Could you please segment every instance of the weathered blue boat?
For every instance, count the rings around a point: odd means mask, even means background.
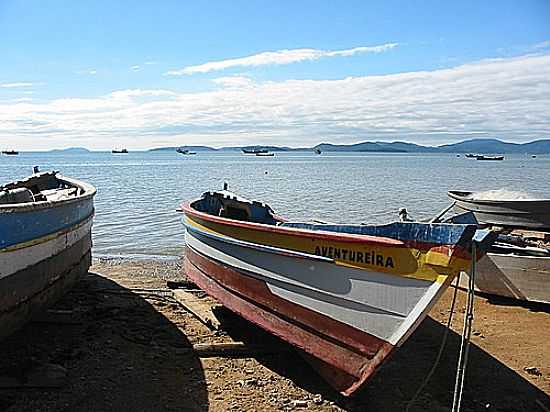
[[[52,304],[74,285],[81,276],[87,272],[91,263],[91,230],[94,211],[93,200],[96,190],[92,185],[73,179],[65,177],[55,172],[36,173],[23,180],[0,186],[0,340],[16,330],[35,315]]]

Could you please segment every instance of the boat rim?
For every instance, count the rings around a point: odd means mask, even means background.
[[[536,203],[550,203],[550,199],[507,199],[501,200],[477,199],[467,198],[466,196],[470,195],[477,192],[468,191],[452,190],[447,192],[447,196],[454,200],[474,204],[500,205],[507,204],[512,204],[527,203],[531,204]]]
[[[198,198],[190,201],[185,201],[180,205],[181,210],[185,215],[189,215],[215,223],[241,228],[294,236],[299,235],[310,238],[328,241],[338,241],[346,243],[365,243],[388,247],[421,247],[425,245],[435,246],[443,244],[436,243],[413,241],[415,242],[399,240],[389,237],[347,233],[322,230],[313,230],[301,228],[289,227],[237,220],[213,215],[194,209],[191,205],[203,198]],[[271,215],[284,223],[287,220],[275,214]],[[450,226],[455,224],[441,223],[437,223],[440,225]]]
[[[94,197],[98,190],[92,185],[77,179],[64,176],[59,173],[55,173],[55,177],[60,181],[65,182],[84,190],[84,193],[73,198],[67,199],[53,200],[19,203],[0,205],[0,213],[9,213],[18,212],[33,211],[45,208],[56,207],[63,205],[82,201]]]

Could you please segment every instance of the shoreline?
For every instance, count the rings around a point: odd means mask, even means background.
[[[0,387],[11,384],[15,387],[0,389],[0,410],[10,411],[175,410],[211,411],[244,410],[288,411],[293,410],[331,411],[403,410],[432,366],[444,332],[452,293],[449,288],[417,330],[355,398],[344,398],[329,388],[291,347],[230,312],[203,293],[193,292],[202,303],[210,305],[223,328],[214,332],[199,321],[171,298],[165,282],[184,280],[181,258],[166,260],[95,259],[88,275],[52,309],[60,316],[70,314],[69,319],[47,319],[32,323],[0,344],[0,349],[5,355],[0,361]],[[541,327],[550,321],[550,305],[523,304],[519,302],[478,296],[475,303],[474,330],[465,387],[463,411],[543,411],[537,401],[549,409],[550,379],[550,344]],[[451,401],[466,293],[459,291],[453,328],[438,369],[410,411],[447,411]],[[229,342],[273,345],[284,349],[279,354],[202,358],[189,349],[192,345]],[[17,387],[22,382],[51,383],[54,387]]]

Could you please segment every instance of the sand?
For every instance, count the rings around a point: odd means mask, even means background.
[[[174,301],[165,289],[167,280],[183,280],[180,262],[126,261],[95,261],[88,275],[54,307],[54,312],[29,325],[0,344],[0,410],[13,411],[236,411],[268,411],[301,410],[324,411],[402,411],[430,369],[440,345],[449,311],[453,290],[449,289],[414,334],[377,373],[361,393],[352,398],[344,398],[328,387],[291,347],[223,308],[199,291],[193,293],[216,308],[214,312],[222,324],[222,331],[212,331]],[[474,328],[463,402],[463,411],[543,411],[550,408],[550,306],[524,303],[480,296],[476,298]],[[457,311],[445,352],[435,374],[410,411],[446,411],[451,403],[466,293],[458,293]],[[195,343],[216,343],[233,341],[276,346],[282,349],[280,353],[234,358],[221,357],[200,358],[188,348]]]

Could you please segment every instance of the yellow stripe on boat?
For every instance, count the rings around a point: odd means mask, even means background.
[[[186,216],[186,224],[202,231],[224,237],[228,237],[252,243],[327,257],[333,259],[335,264],[354,268],[365,269],[406,277],[441,283],[445,282],[449,276],[467,268],[469,264],[468,260],[452,256],[437,250],[422,250],[414,248],[404,247],[382,246],[350,242],[330,241],[287,234],[260,231],[255,229],[231,226],[203,220],[198,218]]]

